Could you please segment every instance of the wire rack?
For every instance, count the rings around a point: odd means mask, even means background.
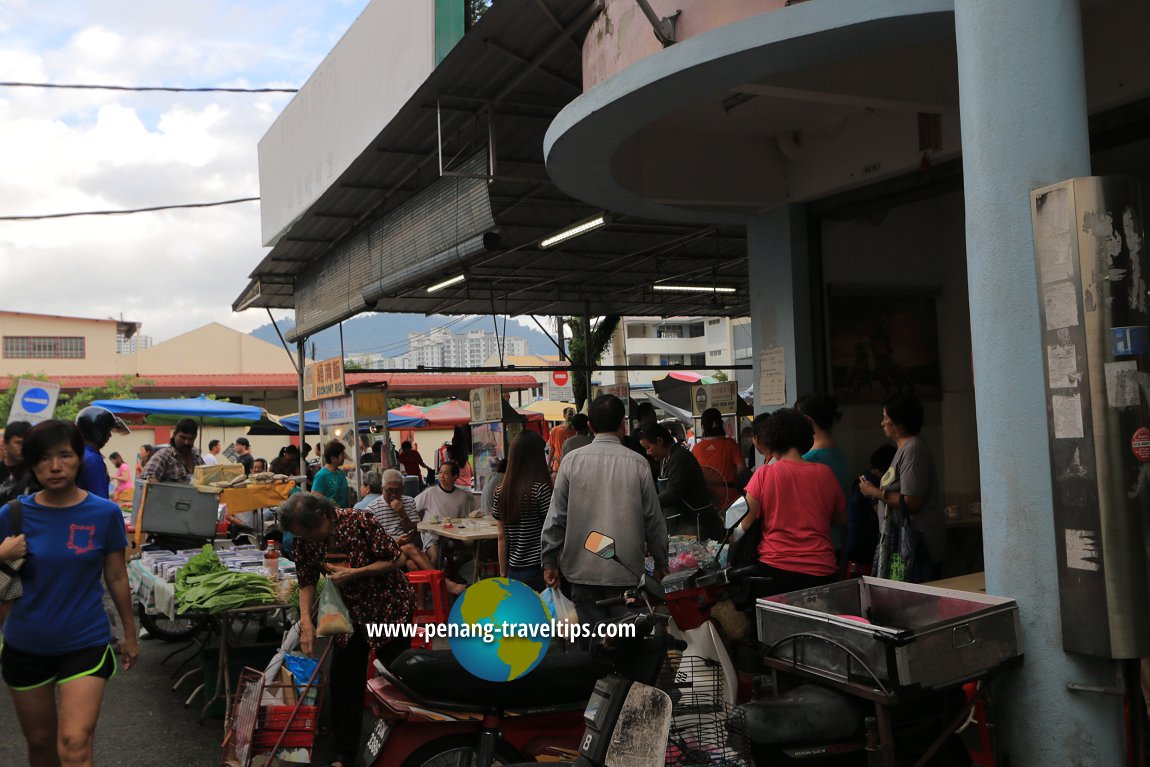
[[[750,767],[744,711],[727,703],[727,683],[721,664],[714,660],[671,652],[665,664],[657,686],[672,698],[672,718],[665,763],[669,767]]]

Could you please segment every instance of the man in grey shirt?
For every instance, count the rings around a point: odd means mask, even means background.
[[[541,537],[544,579],[548,586],[558,586],[561,574],[569,583],[581,623],[598,624],[609,621],[619,611],[596,606],[595,601],[617,596],[636,585],[647,554],[654,559],[656,578],[667,572],[668,542],[665,524],[647,461],[641,455],[623,446],[625,407],[614,395],[601,395],[591,403],[589,417],[595,436],[593,442],[566,456],[561,463]],[[593,530],[614,538],[617,561],[606,560],[584,550],[584,541]]]
[[[571,424],[575,430],[576,435],[567,439],[563,444],[562,453],[562,458],[565,459],[573,450],[590,445],[594,438],[590,433],[589,417],[582,413],[577,413],[572,417]]]

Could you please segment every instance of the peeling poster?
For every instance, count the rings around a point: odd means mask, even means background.
[[[1084,434],[1081,403],[1081,397],[1077,394],[1071,395],[1052,395],[1051,399],[1054,431],[1054,435],[1056,439],[1082,438]]]
[[[1049,285],[1045,290],[1044,297],[1044,306],[1047,331],[1061,328],[1079,326],[1079,318],[1077,300],[1077,293],[1073,282],[1060,282]]]
[[[1137,363],[1133,361],[1121,361],[1104,364],[1106,382],[1107,400],[1110,407],[1120,408],[1137,406],[1140,402]]]
[[[1048,369],[1049,386],[1051,389],[1074,388],[1078,385],[1081,375],[1078,369],[1076,350],[1073,345],[1068,344],[1064,345],[1052,345],[1047,347]]]
[[[1065,532],[1066,553],[1067,567],[1073,569],[1096,571],[1101,571],[1100,553],[1098,549],[1098,536],[1094,531],[1067,528]]]

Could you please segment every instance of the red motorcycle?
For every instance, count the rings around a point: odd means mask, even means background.
[[[583,651],[564,652],[554,647],[530,674],[510,682],[491,682],[479,679],[462,668],[449,650],[411,650],[404,653],[387,670],[377,663],[378,676],[368,681],[370,711],[377,721],[364,746],[363,763],[371,767],[426,767],[449,766],[487,767],[525,761],[574,760],[583,734],[583,711],[598,679],[611,671],[611,662]]]

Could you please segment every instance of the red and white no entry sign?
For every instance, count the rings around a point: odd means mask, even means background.
[[[569,380],[569,372],[565,370],[558,370],[552,372],[552,378],[554,385],[562,387],[567,385]]]

